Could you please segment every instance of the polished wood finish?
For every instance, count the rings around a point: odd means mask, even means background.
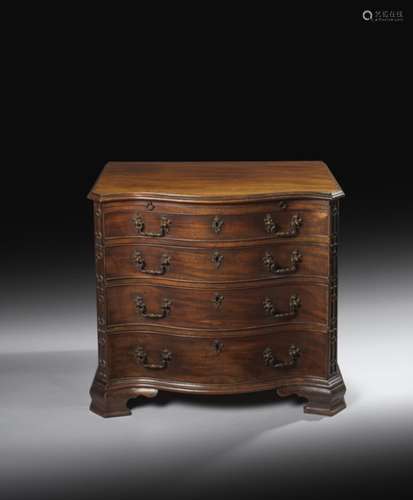
[[[242,281],[252,281],[266,279],[279,279],[287,276],[296,277],[309,276],[328,277],[328,246],[303,244],[297,241],[293,243],[287,241],[282,243],[271,241],[250,246],[235,246],[223,248],[218,242],[214,248],[171,246],[166,249],[164,244],[156,244],[149,242],[138,244],[128,244],[112,246],[108,244],[105,249],[105,276],[108,281],[127,278],[131,278],[151,280],[153,276],[142,271],[162,271],[162,263],[164,256],[170,258],[163,274],[159,276],[156,282],[187,282],[231,283]],[[271,255],[277,265],[273,270],[265,263],[267,254]],[[296,255],[297,251],[300,257],[294,269],[291,265],[291,260]],[[146,269],[142,270],[139,264],[137,254],[146,263]],[[285,269],[285,272],[278,273],[277,269]]]
[[[113,379],[120,379],[130,377],[148,377],[163,381],[186,383],[190,377],[191,384],[212,386],[222,384],[246,385],[259,381],[264,384],[276,376],[302,376],[309,372],[316,376],[323,377],[327,361],[326,335],[306,332],[295,332],[279,330],[275,333],[237,337],[211,336],[207,338],[186,337],[184,342],[181,337],[166,334],[125,332],[113,335],[109,337],[110,367]],[[270,347],[281,361],[287,360],[289,347],[294,344],[302,351],[296,365],[297,366],[275,369],[265,365],[263,354],[265,348]],[[136,362],[133,352],[135,346],[141,346],[148,354],[151,361],[158,363],[160,352],[165,348],[173,354],[167,369],[145,369],[141,362]],[[222,348],[218,351],[214,343],[218,338],[222,343]]]
[[[120,326],[130,327],[151,324],[163,329],[215,329],[222,331],[271,325],[276,326],[286,321],[290,323],[313,324],[327,326],[328,285],[324,283],[315,284],[311,282],[304,284],[300,281],[290,282],[279,280],[274,284],[269,285],[261,282],[253,286],[247,285],[233,289],[226,287],[206,289],[177,287],[151,284],[147,280],[141,284],[108,286],[106,290],[107,310],[107,327]],[[264,302],[266,298],[270,298],[281,313],[289,310],[289,298],[296,294],[301,302],[295,317],[283,319],[275,319],[265,312]],[[145,318],[136,309],[136,296],[142,297],[149,311],[158,312],[161,308],[164,299],[170,300],[170,312],[164,318],[158,319]],[[217,293],[222,298],[221,303],[217,304],[215,298]]]
[[[154,397],[159,390],[208,394],[228,394],[273,389],[281,395],[297,394],[308,399],[303,411],[331,416],[344,408],[345,387],[337,363],[337,271],[338,199],[344,194],[325,164],[321,162],[207,162],[203,163],[108,163],[89,195],[94,202],[99,363],[91,391],[91,410],[105,417],[131,414],[126,401],[136,396]]]
[[[167,204],[156,204],[154,211],[146,212],[142,211],[139,205],[130,204],[126,206],[120,203],[104,211],[103,226],[103,236],[108,240],[115,238],[128,237],[152,241],[153,237],[147,236],[143,233],[159,233],[163,219],[168,221],[168,228],[164,235],[156,237],[160,241],[181,240],[188,240],[192,242],[198,242],[206,240],[216,242],[236,240],[276,239],[281,240],[287,238],[276,236],[280,232],[284,232],[289,229],[294,216],[299,216],[302,222],[297,229],[297,239],[303,238],[307,236],[328,236],[329,231],[328,222],[328,211],[314,209],[310,200],[306,204],[301,203],[302,208],[289,207],[285,210],[276,210],[267,204],[263,205],[254,205],[255,212],[244,213],[240,206],[238,213],[223,213],[219,211],[214,211],[210,214],[199,214],[195,206],[185,207],[193,213],[177,213],[169,212]],[[280,231],[268,232],[266,222],[269,215]],[[144,229],[141,233],[136,225],[137,216],[144,224]],[[214,223],[217,219],[221,225],[215,228]]]
[[[175,163],[111,162],[107,164],[93,187],[89,196],[96,201],[142,197],[175,199],[179,201],[192,198],[202,200],[217,199],[225,201],[249,198],[254,199],[276,196],[300,197],[305,195],[316,198],[329,198],[342,196],[343,192],[325,163],[319,161],[299,162],[193,162]]]

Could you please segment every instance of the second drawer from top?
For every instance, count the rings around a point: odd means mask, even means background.
[[[282,243],[269,243],[264,245],[206,248],[182,247],[170,245],[142,244],[107,246],[105,250],[105,276],[107,280],[122,278],[151,278],[158,280],[163,278],[180,281],[222,282],[246,281],[299,275],[324,277],[328,276],[328,245],[315,245],[295,244],[288,242]]]

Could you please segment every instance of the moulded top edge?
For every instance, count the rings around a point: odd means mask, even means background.
[[[345,194],[342,190],[331,193],[314,193],[296,192],[275,194],[271,193],[254,196],[244,197],[227,196],[217,197],[203,197],[150,193],[124,193],[100,195],[92,191],[87,196],[88,199],[101,203],[116,201],[151,200],[154,201],[166,201],[180,203],[207,204],[238,203],[247,203],[263,201],[267,201],[285,199],[311,199],[330,200],[344,198]]]
[[[170,200],[181,202],[210,203],[253,201],[269,199],[293,197],[331,199],[342,197],[344,193],[325,163],[321,162],[212,162],[162,163],[110,162],[105,166],[87,197],[94,200],[103,201],[122,199],[146,198]]]

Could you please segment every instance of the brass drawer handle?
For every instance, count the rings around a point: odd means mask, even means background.
[[[166,349],[163,349],[160,353],[161,364],[148,363],[148,355],[142,346],[137,346],[132,350],[132,354],[135,358],[136,363],[139,364],[139,363],[143,364],[143,367],[147,369],[162,369],[167,368],[168,364],[172,359],[172,353]]]
[[[273,221],[271,214],[266,214],[264,218],[264,222],[267,233],[271,233],[278,237],[292,237],[297,235],[300,227],[303,223],[302,218],[298,214],[294,214],[291,219],[289,229],[286,231],[279,231],[279,225]]]
[[[289,355],[288,361],[283,362],[278,360],[274,355],[271,348],[267,347],[263,352],[263,356],[265,365],[274,368],[282,368],[295,366],[301,353],[299,348],[294,345],[289,346],[288,357]]]
[[[162,216],[160,220],[160,232],[144,232],[145,227],[145,223],[142,215],[138,214],[134,217],[133,221],[137,230],[140,235],[151,237],[162,237],[166,236],[169,230],[169,226],[171,225],[171,221],[166,217]]]
[[[147,313],[147,307],[144,301],[143,297],[137,296],[135,298],[136,310],[137,314],[141,314],[144,318],[153,319],[161,319],[166,317],[170,313],[172,301],[168,299],[164,299],[162,304],[160,313]]]
[[[296,272],[298,268],[298,263],[302,261],[302,256],[298,250],[293,250],[290,257],[290,266],[282,268],[275,261],[271,253],[267,251],[263,258],[263,264],[267,267],[269,272],[276,274],[287,274]]]
[[[171,258],[166,254],[162,255],[160,263],[160,269],[156,270],[146,269],[146,263],[142,255],[139,251],[135,251],[133,255],[133,262],[136,267],[140,272],[152,275],[161,275],[165,274],[171,262]]]
[[[289,311],[283,313],[277,312],[277,311],[270,297],[266,297],[263,303],[265,312],[273,317],[278,319],[285,318],[294,317],[297,313],[300,306],[301,302],[300,298],[296,295],[291,295],[289,301]]]

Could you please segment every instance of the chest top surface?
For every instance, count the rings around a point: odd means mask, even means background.
[[[149,197],[179,201],[208,201],[249,200],[287,196],[294,196],[329,199],[342,197],[344,193],[325,163],[318,161],[297,161],[235,162],[228,161],[224,162],[110,162],[106,164],[88,196],[91,200],[106,201],[121,199]]]

